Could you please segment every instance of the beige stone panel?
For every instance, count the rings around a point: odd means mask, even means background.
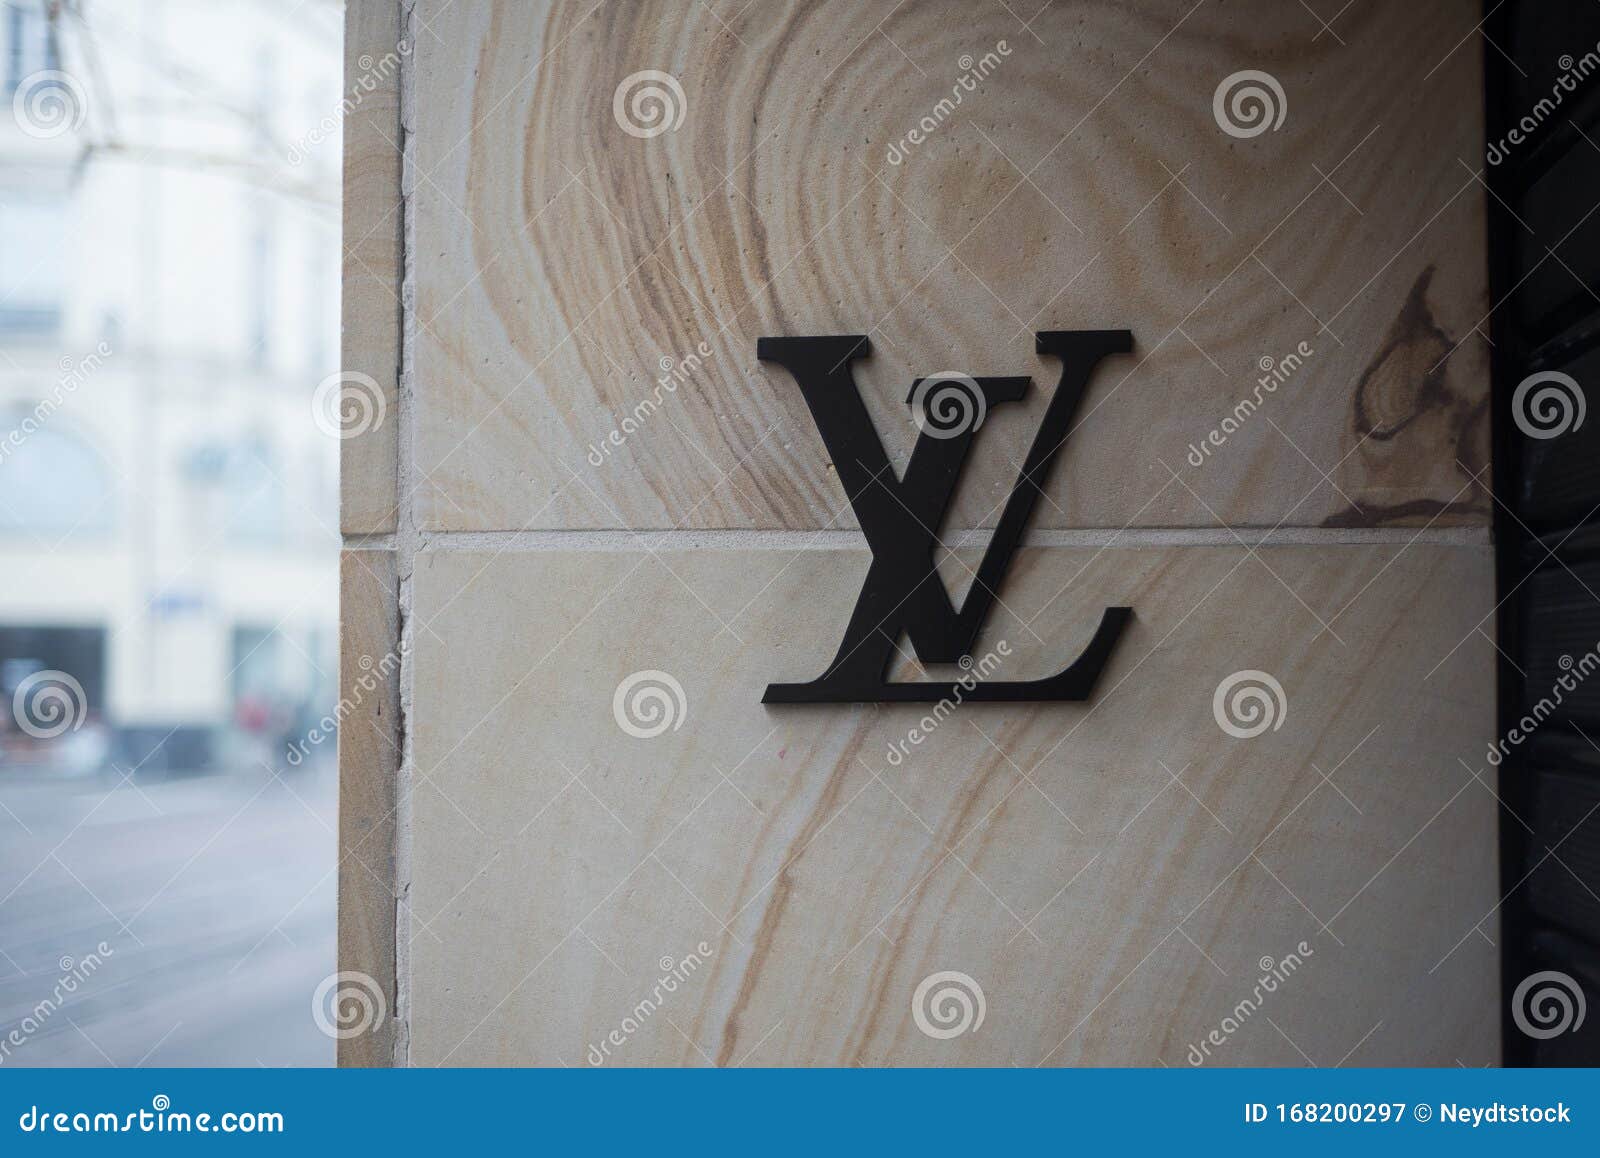
[[[915,432],[905,400],[912,377],[944,370],[1034,376],[1031,398],[990,415],[950,525],[985,526],[1022,460],[1059,369],[1032,352],[1036,329],[1129,328],[1136,348],[1100,368],[1039,517],[1043,526],[1485,523],[1489,500],[1470,480],[1488,465],[1486,346],[1473,330],[1487,312],[1481,150],[1481,49],[1471,8],[1449,0],[1353,6],[1329,36],[1302,6],[1265,0],[1225,4],[1055,2],[1025,26],[1004,4],[762,2],[722,12],[690,3],[607,4],[421,0],[416,58],[416,373],[420,525],[430,529],[851,527],[826,451],[788,374],[754,359],[759,335],[870,332],[875,352],[856,375],[897,467],[905,464]],[[1212,96],[1240,70],[1266,70],[1282,85],[1278,129],[1239,139],[1218,127]],[[649,137],[623,131],[612,98],[641,70],[669,73],[671,129]],[[1256,399],[1260,359],[1284,360],[1304,341],[1313,351],[1280,387]],[[1170,476],[1213,430],[1223,436],[1191,492]],[[920,144],[905,144],[925,116],[935,121]],[[967,92],[963,60],[987,75]]]
[[[345,19],[346,99],[352,103],[342,122],[344,158],[341,369],[345,376],[343,390],[351,395],[342,415],[327,405],[323,418],[350,435],[341,444],[341,529],[348,534],[392,532],[396,527],[398,422],[396,412],[401,340],[401,177],[400,72],[411,45],[403,39],[400,0],[348,0]]]
[[[762,707],[765,683],[817,676],[834,653],[868,560],[861,549],[699,546],[679,551],[643,535],[623,550],[425,550],[414,567],[415,667],[410,1059],[417,1064],[1181,1064],[1253,994],[1263,972],[1295,955],[1294,970],[1201,1059],[1208,1064],[1480,1064],[1496,1059],[1496,809],[1483,756],[1492,725],[1491,644],[1474,630],[1494,604],[1490,550],[1477,545],[1035,548],[1023,550],[975,654],[1000,653],[1005,678],[1041,677],[1073,658],[1107,604],[1131,604],[1136,613],[1090,704],[965,705],[909,741],[926,709],[912,706]],[[912,1005],[920,981],[944,970],[969,975],[985,995],[982,1027],[945,1040],[919,1031]],[[1218,726],[1213,693],[1232,673],[1267,671],[1284,689],[1272,729],[1238,739]],[[641,670],[669,673],[664,710],[645,739],[623,729],[612,702],[620,684]],[[636,733],[652,720],[622,713]]]
[[[398,764],[400,687],[396,572],[393,552],[359,550],[344,552],[341,561],[340,713],[344,716],[338,731],[339,791],[339,835],[338,958],[340,971],[366,974],[387,1006],[371,1031],[338,1041],[338,1063],[343,1066],[391,1066],[396,1032],[395,925],[397,902],[395,855],[396,809],[396,769]]]

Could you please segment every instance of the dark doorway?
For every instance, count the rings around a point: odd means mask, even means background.
[[[1493,371],[1499,665],[1497,745],[1487,758],[1498,770],[1500,794],[1504,1061],[1509,1065],[1600,1065],[1600,1010],[1591,1009],[1578,1025],[1583,1005],[1600,1002],[1600,415],[1586,412],[1600,403],[1600,7],[1591,2],[1512,0],[1487,6],[1486,45],[1486,154],[1473,164],[1488,186],[1491,300],[1487,319]]]

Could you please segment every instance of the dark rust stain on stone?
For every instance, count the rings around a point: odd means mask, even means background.
[[[1429,306],[1428,292],[1437,267],[1430,265],[1418,275],[1405,301],[1358,380],[1352,401],[1351,424],[1363,481],[1356,502],[1322,520],[1325,527],[1354,527],[1442,520],[1456,522],[1486,517],[1487,479],[1472,483],[1486,464],[1488,444],[1488,393],[1486,379],[1451,370],[1465,361],[1465,353],[1441,326]],[[1409,485],[1419,459],[1451,467],[1445,496],[1419,497]],[[1381,501],[1385,494],[1403,494],[1410,489],[1413,494],[1392,502]]]

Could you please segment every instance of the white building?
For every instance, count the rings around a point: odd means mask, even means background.
[[[341,99],[341,6],[322,0],[290,4],[265,0],[0,0],[0,694],[0,762],[48,757],[47,748],[18,729],[11,702],[16,684],[38,668],[65,671],[83,687],[90,718],[114,731],[120,758],[133,763],[178,728],[151,766],[192,766],[215,760],[243,730],[267,742],[335,698],[337,440],[312,421],[313,392],[338,367],[339,143],[336,120]]]

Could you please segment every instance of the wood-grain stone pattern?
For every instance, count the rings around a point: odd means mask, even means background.
[[[1058,371],[1033,355],[1032,333],[1049,328],[1131,328],[1136,350],[1099,372],[1040,520],[1058,527],[1483,524],[1488,441],[1483,230],[1479,45],[1470,8],[1450,1],[1352,6],[1329,36],[1305,9],[1272,1],[1049,5],[1026,26],[1000,3],[529,3],[423,0],[418,5],[415,204],[419,524],[430,529],[850,527],[854,521],[792,381],[754,358],[757,337],[771,334],[870,333],[876,354],[857,374],[899,468],[916,433],[904,400],[912,378],[937,371],[1034,375],[1031,402],[997,411],[986,425],[952,526],[990,526]],[[1239,70],[1268,71],[1283,89],[1281,126],[1244,139],[1223,132],[1212,106],[1217,87]],[[642,137],[623,130],[614,98],[654,86],[666,131]],[[1262,401],[1260,361],[1279,362],[1306,342],[1314,352]],[[1196,467],[1186,460],[1213,430],[1226,436]],[[1234,429],[1223,428],[1246,398],[1261,404]],[[627,79],[647,69],[669,75],[671,86]]]
[[[416,1064],[589,1064],[614,1028],[627,1040],[599,1053],[600,1064],[1186,1064],[1189,1049],[1251,994],[1262,967],[1308,944],[1304,967],[1262,1010],[1317,1063],[1480,1064],[1497,1057],[1496,966],[1494,906],[1496,802],[1483,775],[1491,725],[1490,644],[1472,629],[1494,601],[1485,548],[1394,545],[1330,548],[1028,549],[976,656],[1010,648],[996,679],[1042,676],[1081,646],[1107,602],[1130,601],[1137,615],[1093,705],[764,707],[757,701],[767,680],[811,677],[829,657],[867,562],[863,550],[441,551],[418,556],[415,741],[411,1060]],[[949,969],[970,975],[985,993],[987,1016],[979,1031],[942,1041],[919,1031],[911,1009],[920,980]],[[1218,726],[1213,694],[1234,671],[1266,670],[1285,692],[1262,735],[1240,739]],[[664,672],[679,684],[645,738],[620,726],[613,692],[637,671]],[[1208,1053],[1207,1064],[1305,1064],[1263,1016]],[[691,952],[704,963],[674,992],[655,988]]]

